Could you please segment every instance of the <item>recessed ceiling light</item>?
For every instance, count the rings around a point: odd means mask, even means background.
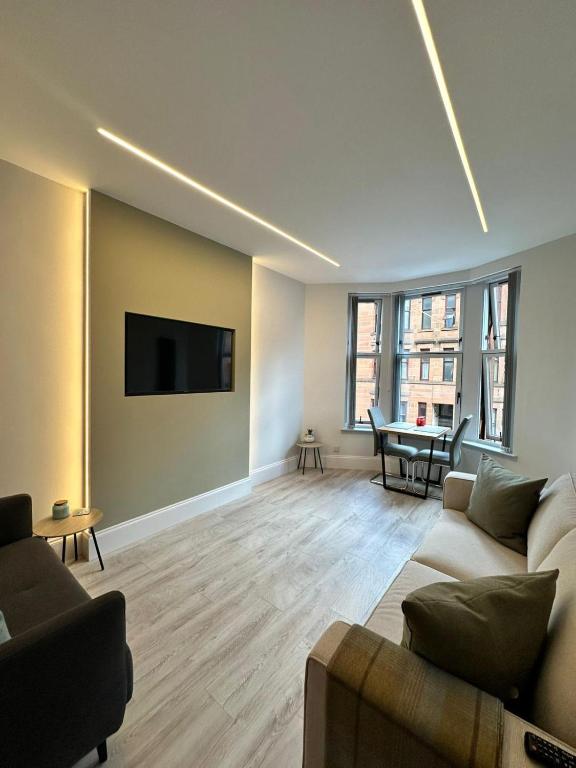
[[[239,214],[265,228],[336,267],[341,265],[336,261],[267,221],[219,194],[159,159],[104,128],[97,128],[99,134],[129,152],[198,191]]]
[[[446,83],[434,40],[424,5],[422,0],[412,0],[413,5],[431,64],[433,69],[437,84],[453,135],[478,214],[484,233],[489,232],[479,195],[472,172]]]

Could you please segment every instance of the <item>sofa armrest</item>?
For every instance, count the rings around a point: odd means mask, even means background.
[[[0,764],[14,768],[33,765],[37,768],[59,765],[71,765],[104,741],[121,726],[127,701],[129,682],[127,666],[125,624],[125,600],[120,592],[111,592],[63,613],[13,638],[0,646],[0,732],[10,734],[10,738],[0,739]]]
[[[356,744],[352,752],[362,746],[362,755],[353,754],[367,768],[383,765],[386,759],[390,765],[425,765],[429,768],[445,768],[457,766],[494,768],[498,764],[502,735],[502,705],[494,698],[431,664],[415,654],[363,628],[356,627],[356,642],[347,644],[349,625],[338,623],[329,628],[308,656],[306,671],[303,768],[329,768],[334,761],[335,740],[338,765],[342,768],[356,763],[348,761],[347,746]],[[339,681],[343,696],[334,698],[330,676],[334,674],[335,659],[342,654],[351,672],[350,678]],[[374,667],[376,656],[371,653],[378,646],[385,649],[385,662]],[[363,649],[362,635],[368,639]]]
[[[28,538],[32,536],[32,501],[30,496],[26,494],[20,494],[11,496],[0,498],[0,547],[17,541],[24,538]]]
[[[446,475],[443,488],[443,509],[452,509],[464,512],[468,508],[470,497],[476,476],[475,474],[452,471]]]

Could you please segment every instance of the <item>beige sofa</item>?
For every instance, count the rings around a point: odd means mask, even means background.
[[[556,597],[549,624],[549,635],[527,710],[531,730],[544,735],[576,753],[576,494],[574,480],[570,475],[561,476],[546,491],[529,528],[527,557],[501,545],[469,521],[465,515],[475,476],[451,471],[447,476],[444,485],[443,511],[440,518],[384,595],[366,623],[366,627],[397,644],[401,642],[403,626],[402,601],[407,594],[415,589],[435,582],[465,579],[498,574],[510,574],[559,568]],[[325,694],[327,666],[347,631],[349,625],[338,621],[327,630],[311,652],[307,663],[304,730],[304,768],[325,768],[324,749],[326,726]],[[527,722],[505,711],[502,757],[502,766],[535,766],[524,754],[523,739]],[[458,733],[458,723],[454,722],[454,733]],[[449,686],[451,676],[444,675]],[[387,765],[383,755],[382,765]]]

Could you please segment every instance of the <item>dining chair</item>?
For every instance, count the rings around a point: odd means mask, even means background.
[[[410,472],[410,463],[413,462],[418,452],[416,448],[396,442],[390,442],[386,433],[379,432],[378,428],[386,425],[386,421],[379,407],[372,407],[367,409],[373,432],[374,442],[374,456],[383,451],[384,456],[388,456],[399,459],[402,472],[402,462],[406,462],[406,483],[405,488],[408,487]],[[378,473],[369,480],[377,485],[376,480],[382,473]],[[386,487],[386,478],[383,476],[382,484]]]
[[[438,482],[441,483],[443,470],[446,468],[453,470],[458,467],[462,459],[462,445],[465,434],[472,420],[472,415],[468,415],[462,419],[450,443],[448,450],[432,450],[432,464],[440,467],[440,470]],[[429,447],[418,451],[413,461],[413,484],[415,480],[415,471],[418,464],[422,462],[427,464],[430,458],[430,452]]]

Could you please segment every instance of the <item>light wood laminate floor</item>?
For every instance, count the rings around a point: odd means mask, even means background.
[[[440,504],[390,492],[368,482],[371,472],[331,470],[324,473],[291,474],[255,488],[250,496],[178,526],[119,553],[105,557],[106,571],[101,573],[97,562],[73,564],[72,570],[93,597],[115,588],[126,595],[128,640],[134,657],[134,693],[121,730],[109,740],[109,768],[299,768],[301,761],[303,682],[306,654],[327,626],[337,619],[363,623],[404,561],[409,557],[440,512]],[[97,766],[96,752],[79,762],[78,768]]]

